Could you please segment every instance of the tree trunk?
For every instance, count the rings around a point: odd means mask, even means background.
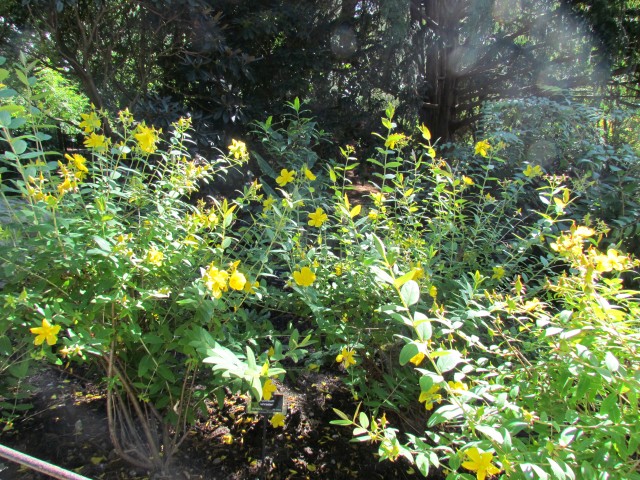
[[[424,94],[424,101],[420,109],[420,119],[431,131],[434,139],[438,139],[442,143],[450,140],[453,131],[458,97],[457,88],[458,78],[456,73],[450,66],[451,55],[459,45],[459,35],[460,23],[465,13],[465,0],[423,0],[421,5],[424,17],[426,39],[426,57],[425,68],[426,90]],[[419,11],[414,4],[413,15],[417,15]]]

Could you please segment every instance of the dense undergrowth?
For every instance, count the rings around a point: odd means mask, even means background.
[[[607,226],[570,187],[573,180],[529,159],[516,164],[507,156],[514,148],[496,134],[481,140],[460,161],[440,159],[427,126],[419,126],[413,136],[399,132],[390,106],[383,116],[376,155],[369,159],[374,193],[363,203],[354,203],[349,174],[359,164],[352,146],[343,147],[341,160],[320,160],[312,148],[323,137],[297,100],[289,104],[291,114],[280,122],[269,119],[255,128],[262,156],[237,139],[215,158],[197,162],[189,157],[190,120],[181,118],[168,133],[138,122],[125,110],[116,117],[111,137],[102,133],[102,112],[83,113],[84,151],[45,152],[42,114],[32,103],[33,65],[21,64],[16,70],[0,69],[0,82],[15,74],[21,91],[1,86],[0,125],[4,145],[1,200],[7,213],[2,228],[2,270],[0,364],[5,429],[20,413],[20,381],[43,360],[63,365],[75,362],[95,364],[103,370],[112,443],[123,459],[156,471],[166,467],[209,397],[222,399],[227,390],[251,393],[254,399],[270,398],[292,364],[313,370],[339,366],[353,396],[353,411],[336,411],[335,425],[353,428],[354,440],[378,443],[380,460],[408,459],[425,476],[436,470],[450,479],[488,478],[638,479],[640,365],[638,358],[639,297],[620,278],[632,278],[638,263],[613,243]],[[223,178],[231,167],[245,168],[252,156],[261,176],[240,186],[233,197],[189,201],[205,183]],[[287,420],[277,416],[271,420],[275,429]]]

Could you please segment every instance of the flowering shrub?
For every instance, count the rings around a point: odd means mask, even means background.
[[[427,126],[418,127],[415,139],[397,130],[392,106],[386,110],[377,155],[367,160],[374,169],[371,194],[358,205],[347,173],[358,166],[353,148],[342,149],[342,158],[320,166],[310,147],[323,136],[293,102],[289,124],[273,129],[271,118],[257,130],[266,153],[283,155],[271,164],[237,139],[216,159],[197,164],[188,155],[190,121],[181,119],[167,133],[136,121],[127,111],[119,113],[112,137],[101,131],[101,111],[81,115],[86,151],[57,155],[42,150],[40,131],[14,136],[15,128],[28,125],[28,117],[12,100],[18,92],[2,87],[0,117],[5,163],[17,176],[2,183],[2,201],[10,213],[2,232],[9,254],[0,255],[5,285],[0,300],[2,371],[23,377],[30,360],[44,359],[65,366],[72,361],[99,365],[105,374],[112,439],[122,457],[149,468],[162,469],[179,446],[205,398],[216,396],[220,402],[226,391],[248,392],[256,399],[271,399],[289,361],[340,372],[354,399],[352,412],[337,411],[335,424],[352,427],[355,441],[377,442],[379,458],[396,462],[401,456],[425,476],[435,469],[450,479],[521,478],[599,478],[637,478],[638,435],[637,411],[640,371],[636,331],[640,314],[637,291],[626,290],[620,276],[639,264],[614,246],[599,248],[607,230],[601,222],[565,219],[575,199],[563,181],[529,165],[498,185],[492,175],[502,149],[490,139],[480,140],[473,150],[485,167],[478,172],[461,172],[438,157]],[[188,201],[199,186],[254,155],[264,175],[234,198]],[[519,199],[534,189],[544,210],[533,213],[519,211]],[[300,321],[279,329],[273,325],[279,311]],[[286,416],[279,414],[271,418],[272,428],[286,427]]]

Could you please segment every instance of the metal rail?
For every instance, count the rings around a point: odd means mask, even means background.
[[[0,456],[11,461],[18,463],[38,472],[48,475],[53,478],[61,480],[92,480],[87,477],[82,476],[75,473],[52,464],[28,455],[0,444]]]

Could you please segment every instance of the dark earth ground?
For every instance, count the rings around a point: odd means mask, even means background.
[[[208,418],[202,418],[189,434],[174,463],[170,479],[226,480],[255,479],[401,479],[420,478],[405,460],[379,462],[375,455],[378,446],[362,443],[352,443],[351,428],[329,425],[330,421],[337,418],[332,407],[352,413],[355,403],[337,375],[304,372],[277,389],[286,396],[289,407],[284,429],[267,426],[266,473],[261,468],[263,422],[260,418],[246,413],[244,397],[228,396],[222,410],[211,405]],[[46,367],[28,380],[33,391],[31,401],[35,408],[25,414],[23,420],[16,421],[13,429],[0,434],[0,443],[93,479],[153,479],[149,472],[137,470],[116,457],[108,435],[104,395],[89,381],[52,367]],[[40,480],[48,477],[0,458],[0,480]],[[233,443],[226,443],[230,433]]]

